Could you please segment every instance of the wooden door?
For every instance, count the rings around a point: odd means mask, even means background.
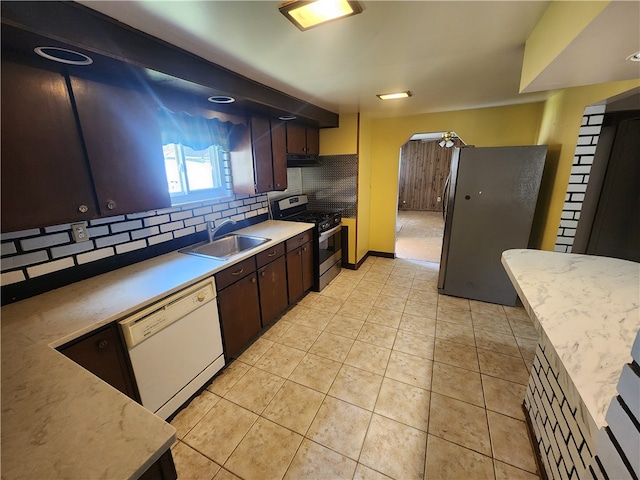
[[[420,141],[410,141],[402,146],[399,179],[399,194],[398,209],[403,210],[442,211],[442,196],[446,179],[449,173],[453,148],[444,148],[439,146],[439,141],[424,142]],[[455,146],[464,145],[457,137],[454,141]]]
[[[319,129],[306,126],[306,153],[312,155],[319,155]]]
[[[261,329],[260,306],[256,274],[255,272],[218,292],[218,301],[225,353],[227,360],[238,354]]]
[[[303,293],[307,291],[313,286],[314,280],[313,250],[313,242],[309,242],[301,247],[302,278]]]
[[[290,305],[296,302],[304,293],[302,258],[302,247],[300,247],[286,254],[287,274],[288,296]]]
[[[272,120],[271,123],[271,140],[272,150],[274,190],[284,190],[288,187],[287,174],[287,170],[286,155],[287,151],[286,146],[286,130],[285,123],[283,122]]]
[[[273,322],[288,306],[286,267],[285,257],[281,256],[258,271],[258,276],[262,322],[262,326],[264,327]]]
[[[157,121],[157,105],[152,96],[129,85],[123,86],[108,84],[93,80],[71,77],[71,83],[99,204],[100,213],[104,216],[147,211],[171,206],[166,177],[160,130]]]
[[[286,133],[287,153],[292,154],[306,154],[306,129],[303,124],[287,123],[286,126]]]
[[[251,131],[253,155],[255,188],[256,193],[261,193],[273,191],[273,164],[270,122],[268,118],[251,116]]]
[[[95,332],[84,338],[61,347],[59,351],[66,356],[134,400],[138,401],[138,397],[134,388],[134,383],[125,359],[125,350],[120,338],[117,325],[112,324],[107,327]]]
[[[7,232],[87,220],[97,217],[97,212],[91,180],[65,79],[62,74],[2,59],[1,72],[2,96],[1,121],[1,148],[2,152],[1,173],[2,182],[1,195],[2,232]]]

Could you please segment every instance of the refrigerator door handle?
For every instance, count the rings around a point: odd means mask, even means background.
[[[449,172],[449,174],[446,179],[443,191],[442,198],[442,203],[443,207],[442,209],[442,213],[443,221],[446,217],[446,213],[448,204],[448,193],[451,177],[451,172]]]

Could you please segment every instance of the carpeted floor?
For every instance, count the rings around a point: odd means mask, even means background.
[[[439,263],[440,259],[444,226],[441,212],[411,211],[398,211],[396,227],[396,256],[400,258],[424,261],[428,262]]]

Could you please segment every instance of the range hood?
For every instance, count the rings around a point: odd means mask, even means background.
[[[314,167],[320,165],[319,157],[316,155],[301,155],[298,154],[294,155],[287,155],[287,168],[298,167]]]

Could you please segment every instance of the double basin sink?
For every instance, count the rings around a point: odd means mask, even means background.
[[[209,242],[202,243],[180,250],[181,253],[196,255],[221,260],[225,260],[235,255],[259,246],[271,240],[267,238],[237,234],[229,234]]]

